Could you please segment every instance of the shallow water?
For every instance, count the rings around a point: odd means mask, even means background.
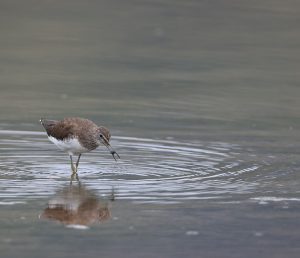
[[[300,150],[299,54],[300,39],[298,31],[299,4],[293,1],[264,1],[255,2],[219,1],[130,1],[68,2],[2,1],[0,11],[1,23],[0,58],[0,229],[0,257],[41,257],[49,254],[56,257],[298,257],[300,234],[300,193],[299,162]],[[61,152],[50,142],[38,121],[40,117],[59,119],[68,116],[88,117],[100,125],[108,126],[112,133],[112,145],[122,158],[116,163],[104,147],[83,155],[79,167],[79,179],[72,179],[68,155]]]
[[[45,252],[50,252],[59,257],[71,254],[80,257],[83,253],[93,257],[101,244],[100,253],[114,257],[125,251],[125,257],[183,255],[195,258],[202,249],[205,256],[218,255],[221,250],[225,257],[232,257],[232,252],[246,251],[249,257],[258,252],[268,256],[280,257],[287,253],[291,256],[297,256],[299,235],[299,211],[300,205],[297,160],[285,152],[281,153],[274,148],[265,153],[265,146],[240,145],[221,142],[180,142],[173,139],[163,140],[115,136],[112,143],[123,158],[116,163],[105,149],[87,154],[82,157],[79,172],[79,181],[70,180],[70,169],[68,156],[56,149],[43,132],[25,131],[1,130],[0,150],[1,154],[1,174],[0,203],[2,212],[1,221],[2,229],[1,240],[2,252],[7,257],[18,255],[25,250],[26,256],[39,257]],[[57,238],[61,239],[58,245]]]
[[[112,161],[109,153],[104,150],[83,155],[80,166],[80,177],[89,188],[105,190],[112,187],[116,190],[118,199],[132,199],[138,201],[149,201],[161,203],[213,198],[226,199],[232,194],[244,194],[251,193],[255,187],[255,181],[247,180],[247,175],[252,176],[261,166],[240,159],[239,147],[237,145],[219,142],[201,143],[178,142],[173,140],[158,140],[142,138],[124,137],[114,137],[113,145],[117,146],[123,158],[116,163]],[[1,130],[0,133],[3,137],[1,144],[3,153],[1,166],[5,168],[2,172],[2,182],[6,186],[2,196],[8,198],[18,198],[16,191],[21,192],[22,197],[35,195],[40,197],[52,195],[59,185],[65,185],[61,178],[69,179],[70,169],[68,155],[64,154],[57,150],[55,146],[50,145],[44,133],[34,132],[18,132]],[[14,139],[5,139],[5,137],[11,138],[13,135]],[[31,180],[24,184],[25,179]]]

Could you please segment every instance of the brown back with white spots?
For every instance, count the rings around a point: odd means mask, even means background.
[[[100,143],[99,138],[101,132],[109,141],[110,135],[109,130],[104,127],[99,127],[94,123],[88,119],[78,118],[66,118],[60,121],[41,119],[41,123],[44,127],[48,135],[53,137],[59,140],[63,140],[71,138],[77,138],[82,145],[87,149],[92,150],[98,147]]]

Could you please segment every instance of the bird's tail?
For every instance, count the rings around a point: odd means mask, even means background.
[[[41,124],[42,124],[45,129],[46,129],[53,126],[57,124],[58,121],[56,120],[48,120],[43,118],[39,118],[41,119],[39,120]]]

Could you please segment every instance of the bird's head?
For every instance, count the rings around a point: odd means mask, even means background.
[[[120,156],[117,153],[111,146],[109,142],[111,135],[109,131],[106,127],[101,126],[97,128],[99,129],[98,130],[99,140],[103,145],[107,147],[107,148],[110,152],[115,160],[116,160],[116,162],[118,157],[120,160]]]

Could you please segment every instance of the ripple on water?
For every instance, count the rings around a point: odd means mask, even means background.
[[[118,199],[131,199],[137,201],[155,201],[159,202],[217,198],[225,198],[233,194],[239,194],[252,192],[256,185],[255,181],[247,180],[250,175],[259,169],[259,165],[238,159],[239,146],[227,143],[215,142],[192,143],[169,140],[161,140],[127,137],[115,137],[112,144],[119,152],[122,159],[116,163],[104,149],[87,154],[82,157],[79,169],[79,176],[86,186],[100,192],[114,188]],[[67,155],[57,150],[55,146],[49,142],[42,132],[0,131],[0,151],[1,155],[0,172],[0,197],[18,199],[43,197],[53,193],[60,187],[65,186],[70,175],[69,161]]]

